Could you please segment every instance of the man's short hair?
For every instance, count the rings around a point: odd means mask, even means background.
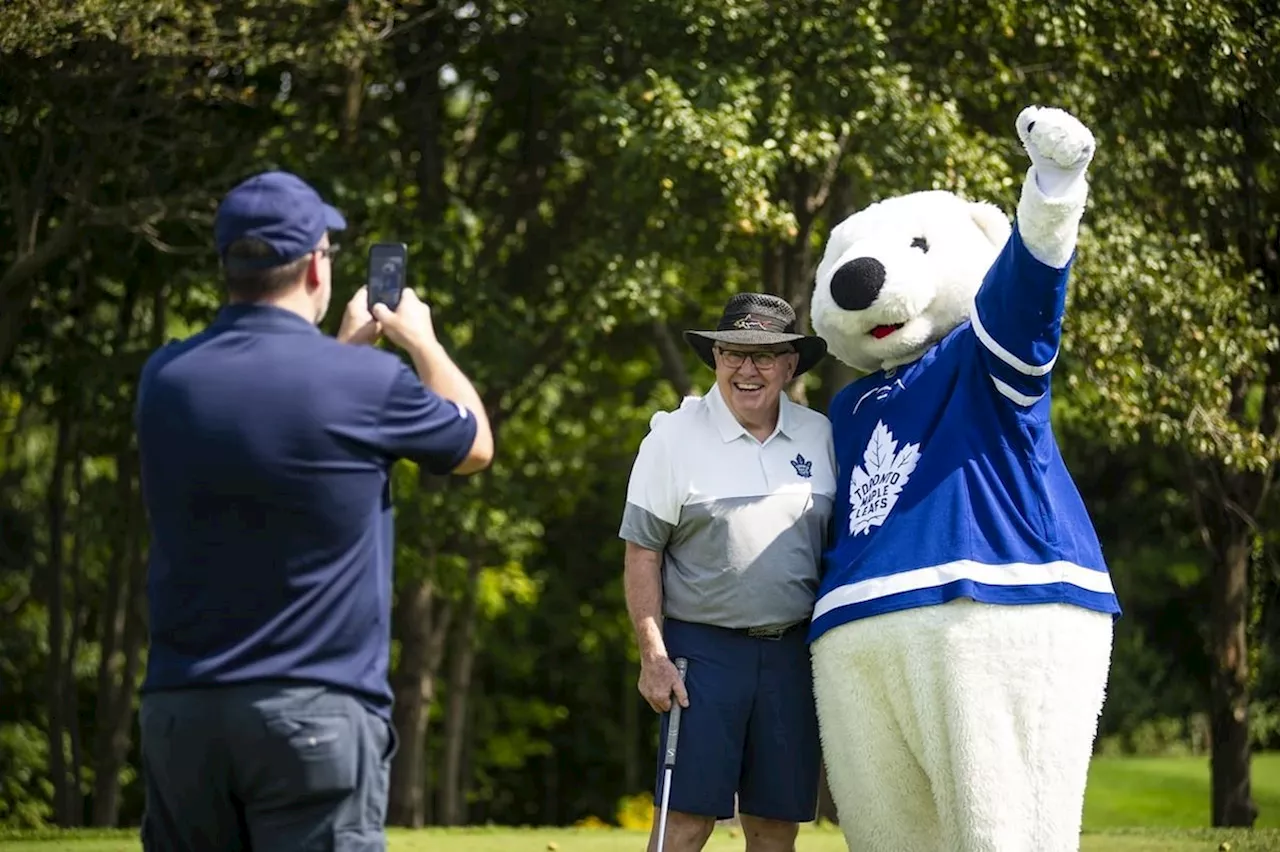
[[[280,265],[263,268],[239,268],[233,263],[226,268],[224,278],[228,294],[237,300],[256,301],[280,294],[298,283],[310,262],[311,256],[306,255]],[[253,237],[246,237],[234,241],[227,247],[225,258],[229,260],[257,260],[275,257],[275,250],[264,241]]]

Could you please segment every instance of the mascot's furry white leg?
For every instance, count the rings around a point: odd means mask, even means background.
[[[847,843],[852,852],[1057,852],[1078,849],[1086,777],[1110,662],[1113,619],[1108,615],[1065,605],[997,606],[962,600],[945,605],[904,611],[853,622],[822,635],[813,646],[815,690],[829,781]]]
[[[1086,777],[1110,663],[1113,619],[1107,614],[1059,604],[994,606],[963,599],[942,605],[913,609],[847,622],[824,633],[813,645],[815,693],[830,786],[850,852],[1065,852],[1078,849]],[[1018,206],[1018,227],[1027,250],[1040,262],[1060,270],[1073,255],[1088,191],[1084,174],[1095,148],[1091,132],[1066,112],[1032,107],[1018,116],[1017,131],[1032,161]]]

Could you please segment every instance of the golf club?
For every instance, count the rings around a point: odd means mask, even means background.
[[[663,852],[671,781],[675,760],[681,713],[681,706],[673,695],[669,719],[664,761],[664,776],[663,780],[657,844],[657,852]],[[684,681],[688,663],[686,658],[678,657],[674,661],[681,681]]]

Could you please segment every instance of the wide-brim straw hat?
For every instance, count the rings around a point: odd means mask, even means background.
[[[745,345],[762,345],[792,342],[799,355],[795,376],[802,375],[820,362],[827,353],[827,342],[816,336],[801,334],[796,331],[797,319],[794,310],[788,302],[774,295],[758,293],[745,293],[732,296],[726,304],[715,330],[685,330],[684,337],[705,363],[714,369],[715,365],[713,346],[716,341]]]

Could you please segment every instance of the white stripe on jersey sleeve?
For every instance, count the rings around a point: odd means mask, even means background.
[[[1008,384],[992,374],[990,378],[998,392],[1005,397],[1017,404],[1024,407],[1029,407],[1033,405],[1045,396],[1045,394],[1029,395],[1021,393]]]
[[[1000,360],[1019,372],[1028,376],[1042,376],[1050,372],[1055,363],[1058,356],[1058,352],[1046,363],[1042,365],[1033,365],[1022,360],[1007,350],[996,341],[985,328],[980,319],[978,307],[975,303],[971,311],[972,326],[977,336],[984,346],[988,350]]]

